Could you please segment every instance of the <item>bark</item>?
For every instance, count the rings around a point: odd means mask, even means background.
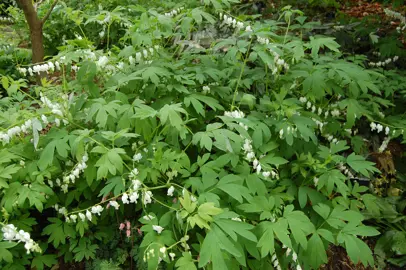
[[[32,47],[32,62],[35,63],[43,62],[44,57],[43,34],[42,30],[43,28],[43,21],[39,18],[37,13],[33,5],[32,0],[17,0],[16,2],[23,11],[27,22],[29,27]]]
[[[34,6],[32,0],[16,0],[17,4],[23,11],[27,22],[29,27],[32,47],[32,60],[33,64],[43,62],[44,58],[43,32],[43,26],[46,21],[49,17],[52,11],[58,2],[58,0],[54,0],[54,1],[50,8],[42,20],[38,16],[36,8],[38,6]],[[39,2],[38,5],[42,2]]]

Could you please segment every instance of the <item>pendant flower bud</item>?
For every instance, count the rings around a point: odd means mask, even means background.
[[[154,231],[155,230],[158,234],[162,234],[161,233],[164,229],[164,228],[158,225],[152,225]]]
[[[167,195],[172,197],[175,189],[172,185],[168,190],[167,193]]]

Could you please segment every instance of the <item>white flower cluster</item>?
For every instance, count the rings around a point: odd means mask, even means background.
[[[319,107],[317,108],[315,104],[312,104],[310,100],[306,100],[308,99],[305,97],[300,97],[299,100],[301,103],[305,105],[307,110],[309,110],[313,113],[316,113],[321,116],[322,116],[323,114],[326,119],[331,113],[331,116],[335,117],[339,117],[341,113],[340,112],[336,107],[337,107],[337,104],[328,105],[330,106],[331,111],[327,110],[323,112],[323,109]]]
[[[279,70],[285,70],[285,71],[289,70],[290,66],[289,65],[284,59],[280,58],[280,55],[277,53],[271,50],[270,51],[271,53],[274,57],[275,68],[274,68],[272,73],[273,73],[274,76]]]
[[[343,25],[336,25],[334,26],[333,27],[334,31],[339,31],[344,29],[346,27]]]
[[[185,7],[181,7],[176,9],[175,9],[169,12],[164,14],[165,16],[169,17],[173,17],[181,13],[181,12],[184,8]]]
[[[181,245],[186,251],[191,249],[190,248],[190,247],[187,242],[190,238],[189,235],[186,235],[180,239]]]
[[[152,225],[153,230],[157,232],[159,234],[161,234],[164,229],[162,226],[156,225]]]
[[[203,86],[202,91],[203,94],[207,94],[211,92],[209,91],[211,90],[209,86]]]
[[[15,241],[22,242],[24,243],[24,247],[27,251],[27,254],[30,254],[30,252],[42,252],[41,249],[38,244],[34,242],[31,238],[29,233],[22,230],[18,231],[16,227],[12,224],[7,224],[2,227],[3,237],[4,240],[9,241]]]
[[[42,92],[40,92],[40,99],[43,104],[46,107],[52,110],[50,111],[57,116],[64,117],[63,108],[63,106],[62,105],[58,103],[54,103],[45,96],[44,96]],[[56,125],[58,126],[60,125],[60,121],[57,117],[55,120]],[[66,125],[70,123],[68,121],[64,119],[63,122]],[[67,100],[68,98],[68,96],[67,95],[63,95],[63,98]]]
[[[233,110],[235,111],[226,111],[224,112],[224,116],[230,117],[236,119],[243,119],[245,116],[244,112],[237,110]],[[243,127],[246,130],[248,130],[248,126],[245,125],[241,122],[238,124]]]
[[[16,126],[9,129],[5,132],[0,132],[0,141],[4,144],[8,144],[14,137],[19,136],[22,134],[25,134],[29,132],[32,128],[32,122],[31,120],[27,120],[25,123],[20,126]]]
[[[375,131],[376,129],[377,133],[383,132],[382,131],[384,130],[384,126],[380,125],[382,124],[377,124],[373,122],[371,122],[370,127],[371,127],[371,131]],[[390,128],[389,127],[385,127],[385,135],[389,135],[390,131]]]
[[[312,118],[312,119],[316,124],[321,132],[323,131],[323,128],[326,123],[319,120],[315,118]]]
[[[317,107],[309,101],[308,101],[306,97],[300,97],[299,100],[302,104],[306,104],[306,109],[311,110],[312,113],[317,113],[318,115],[322,115],[323,111],[319,106],[319,108],[315,108]],[[328,117],[328,112],[327,115]]]
[[[65,207],[61,207],[57,204],[56,204],[52,207],[57,211],[58,211],[59,214],[64,215],[66,216],[68,212],[66,208]]]
[[[159,249],[158,262],[159,264],[166,256],[167,248],[164,246],[163,246]],[[143,258],[144,262],[145,262],[151,258],[151,257],[155,257],[155,249],[150,249],[144,253],[144,257]],[[170,252],[169,255],[171,259],[171,261],[174,261],[176,254],[172,252]]]
[[[271,259],[271,260],[273,264],[274,269],[279,270],[281,270],[282,269],[280,265],[279,261],[276,255],[277,254],[273,254],[272,258]]]
[[[54,72],[55,70],[59,71],[60,69],[60,63],[57,61],[54,62],[56,63],[51,62],[47,62],[49,63],[35,65],[31,67],[25,68],[18,68],[18,71],[24,76],[26,76],[28,72],[29,77],[30,76],[34,76],[34,74],[40,75],[39,74],[42,72],[46,72],[48,75],[49,71]]]
[[[286,137],[286,135],[296,133],[297,131],[297,127],[293,127],[295,128],[288,126],[286,129],[286,133],[284,129],[280,129],[279,131],[279,135],[280,139],[283,139],[285,134]]]
[[[165,246],[164,246],[160,248],[159,251],[159,258],[158,263],[160,263],[165,257],[166,259],[166,252],[167,250]]]
[[[123,204],[137,203],[137,201],[139,198],[139,194],[138,192],[142,184],[138,179],[134,179],[138,173],[138,169],[134,169],[130,174],[130,179],[133,179],[132,182],[132,186],[130,190],[122,195],[122,200]],[[152,199],[153,195],[151,191],[144,191],[142,195],[143,195],[143,203],[146,207],[146,205],[152,203]]]
[[[389,58],[383,61],[375,62],[369,62],[369,65],[372,67],[384,67],[389,64],[393,62],[393,63],[397,61],[399,58],[399,56],[394,56],[393,58]]]
[[[222,20],[224,24],[230,27],[238,30],[238,31],[244,27],[244,25],[243,23],[238,21],[234,18],[233,20],[233,18],[221,13],[220,14],[220,20]]]
[[[230,117],[236,119],[241,119],[245,118],[245,116],[244,112],[237,110],[233,110],[235,111],[226,111],[224,112],[224,116]],[[243,127],[246,130],[248,130],[248,126],[245,125],[241,122],[238,124]]]
[[[90,212],[89,209],[88,209],[82,212],[78,213],[78,215],[74,214],[67,216],[67,212],[65,208],[63,207],[57,211],[61,214],[65,215],[66,219],[66,222],[71,223],[76,223],[78,220],[79,217],[82,222],[83,222],[87,221],[85,220],[92,221],[93,217],[93,215],[98,215],[100,216],[104,209],[101,205],[95,205],[90,208]],[[111,204],[111,202],[110,201],[110,205],[115,205],[113,204],[115,203]],[[64,209],[64,211],[61,211],[61,209]],[[118,208],[119,207],[115,208],[118,209]]]
[[[155,52],[159,50],[160,46],[158,45],[153,46],[155,47],[151,47],[135,53],[135,58],[132,56],[128,57],[130,58],[128,59],[130,64],[133,65],[136,63],[141,63],[143,59],[146,63],[150,63],[147,59],[153,56]]]
[[[103,55],[104,56],[99,57],[98,61],[96,63],[97,66],[100,67],[104,67],[108,64],[109,60],[109,58],[108,57]]]
[[[296,252],[294,250],[292,254],[292,259],[294,263],[297,263],[297,266],[296,265],[296,270],[302,270],[301,266],[298,264],[297,261],[298,257]],[[287,248],[286,252],[286,256],[288,257],[292,251],[290,248]]]
[[[0,22],[8,22],[12,23],[13,21],[14,20],[10,17],[8,17],[0,16]]]
[[[226,116],[237,119],[240,119],[245,117],[245,115],[242,111],[236,110],[235,110],[231,112],[230,111],[226,111],[224,112],[224,116]]]
[[[400,26],[398,26],[396,30],[400,33],[406,29],[406,17],[399,13],[386,8],[384,11],[388,17],[395,19],[400,21]]]
[[[133,161],[138,162],[143,158],[141,157],[143,157],[141,153],[136,153],[135,155],[134,153],[133,160]]]
[[[379,153],[382,153],[387,149],[389,141],[390,141],[390,137],[388,136],[389,137],[385,137],[381,145],[378,150]]]
[[[56,179],[56,182],[57,186],[60,186],[63,192],[66,193],[68,192],[68,186],[70,182],[73,184],[75,183],[75,180],[79,178],[80,174],[84,172],[84,171],[87,167],[88,156],[86,152],[83,156],[81,161],[77,164],[75,166],[68,175],[67,175],[63,177],[63,182],[61,183],[60,179]]]
[[[244,144],[242,148],[243,149],[246,156],[246,159],[250,162],[252,162],[252,167],[253,165],[254,170],[256,170],[257,174],[261,173],[262,169],[262,167],[260,163],[256,157],[252,146],[252,141],[248,139],[245,139]],[[268,178],[268,177],[279,179],[279,175],[273,170],[269,171],[263,171],[262,173],[263,177]]]
[[[261,44],[266,45],[270,43],[269,39],[265,38],[264,38],[257,36],[257,41]]]
[[[11,45],[0,45],[0,50],[6,51],[11,49],[12,48],[14,47]]]
[[[329,142],[336,144],[339,142],[338,139],[333,136],[334,135],[329,134],[325,134],[324,137],[326,137]]]
[[[338,169],[349,178],[354,178],[354,176],[350,170],[342,163],[340,163],[342,162],[338,163]]]
[[[103,207],[100,205],[95,205],[97,206],[93,206],[91,209],[91,213],[95,215],[96,215],[96,214],[100,216],[103,210]]]
[[[27,134],[31,132],[32,132],[33,124],[33,120],[26,120],[25,123],[20,126],[16,126],[9,129],[5,132],[0,132],[0,142],[4,144],[8,144],[14,137]],[[48,118],[44,115],[41,115],[41,119],[43,123],[45,126],[49,124]],[[55,122],[58,126],[61,123],[57,123],[58,119],[56,117]]]

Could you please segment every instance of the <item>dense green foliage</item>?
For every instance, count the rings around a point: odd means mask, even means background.
[[[349,29],[326,27],[307,18],[303,12],[290,6],[281,7],[278,13],[267,19],[245,13],[248,7],[234,0],[168,1],[151,6],[152,1],[73,1],[58,3],[44,29],[45,44],[49,58],[40,65],[28,65],[29,52],[14,45],[0,48],[1,83],[3,88],[0,111],[0,217],[4,242],[0,242],[0,269],[24,269],[28,266],[46,270],[60,259],[67,263],[87,261],[87,267],[94,269],[226,269],[316,269],[328,262],[327,251],[330,245],[342,246],[354,264],[385,266],[387,258],[396,265],[406,265],[406,230],[404,218],[405,199],[402,193],[402,172],[397,173],[399,179],[389,180],[396,172],[390,163],[377,167],[371,156],[385,157],[391,155],[388,148],[390,142],[404,143],[406,82],[398,63],[406,57],[397,42],[392,48],[382,47],[380,55],[371,53],[379,47],[379,37],[367,30],[369,51],[359,55],[346,49],[345,41],[363,34]],[[17,33],[27,31],[22,12],[13,6],[8,9]],[[374,253],[364,238],[378,239]],[[46,1],[37,12],[45,14],[52,1]],[[35,76],[41,72],[46,73],[39,85]]]

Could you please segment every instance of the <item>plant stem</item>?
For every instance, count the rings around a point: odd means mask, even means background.
[[[238,88],[240,83],[245,69],[246,63],[250,54],[250,50],[253,40],[253,38],[251,38],[250,43],[247,50],[247,53],[246,53],[242,68],[241,69],[238,81],[237,82],[234,93],[232,103],[230,108],[231,112],[234,108],[234,106],[238,91]]]

